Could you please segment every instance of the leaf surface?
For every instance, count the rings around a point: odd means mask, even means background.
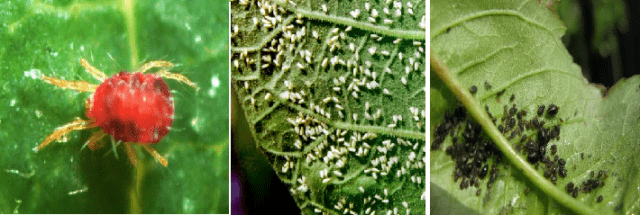
[[[477,197],[475,188],[463,190],[453,179],[454,162],[443,150],[451,144],[451,138],[447,138],[439,150],[431,151],[431,187],[438,187],[432,195],[444,195],[454,199],[451,207],[466,207],[481,214],[511,213],[516,214],[559,214],[572,213],[569,204],[559,202],[571,197],[565,193],[565,187],[568,182],[579,184],[591,178],[590,172],[607,171],[606,185],[587,194],[581,192],[577,198],[579,206],[592,213],[601,214],[624,213],[638,213],[639,194],[636,189],[639,185],[638,164],[638,120],[640,116],[638,87],[640,80],[637,76],[621,81],[611,88],[604,97],[600,88],[590,84],[581,75],[580,68],[575,65],[560,40],[565,28],[557,16],[535,1],[454,2],[446,1],[431,1],[431,44],[434,55],[448,67],[454,79],[462,84],[454,90],[467,91],[473,84],[479,88],[471,102],[478,108],[488,106],[491,113],[499,119],[502,115],[504,105],[516,104],[519,109],[528,110],[530,120],[540,105],[554,104],[561,108],[555,118],[544,116],[548,126],[561,125],[560,139],[551,141],[548,145],[557,144],[558,155],[566,160],[568,172],[566,178],[558,178],[555,192],[542,191],[534,178],[525,175],[512,158],[505,161],[508,165],[502,165],[499,177],[493,185],[490,196],[486,197],[486,180],[481,181],[482,195]],[[445,111],[457,106],[457,100],[469,99],[452,92],[439,77],[431,74],[431,132],[442,121]],[[512,147],[519,143],[519,137],[505,143]],[[489,89],[484,87],[485,80],[493,86]],[[515,101],[509,102],[509,96],[515,94]],[[599,195],[604,197],[602,202],[596,203]],[[529,195],[524,194],[526,187],[532,191]],[[536,174],[542,175],[544,168],[540,168]],[[513,155],[526,159],[526,154]],[[497,96],[504,89],[504,95]]]

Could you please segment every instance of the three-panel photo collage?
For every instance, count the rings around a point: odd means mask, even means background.
[[[431,214],[640,214],[640,79],[637,58],[640,54],[634,14],[640,14],[640,4],[629,1],[527,0],[474,1],[464,0],[228,0],[0,0],[0,213],[43,214],[343,214],[360,215]]]

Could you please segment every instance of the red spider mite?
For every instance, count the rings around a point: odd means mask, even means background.
[[[59,127],[38,146],[33,149],[36,153],[53,141],[62,137],[71,131],[99,127],[98,131],[94,132],[82,148],[88,145],[91,150],[100,149],[105,144],[101,140],[107,135],[111,136],[113,147],[115,153],[116,142],[123,142],[128,156],[132,164],[136,166],[137,160],[132,144],[136,143],[143,146],[156,160],[164,166],[168,166],[168,161],[149,145],[157,143],[167,134],[171,127],[174,117],[174,109],[173,98],[162,77],[176,80],[197,89],[196,85],[183,75],[171,73],[162,68],[175,66],[167,61],[154,61],[144,64],[137,70],[131,73],[123,71],[109,78],[102,72],[91,65],[85,59],[81,59],[80,63],[92,76],[102,82],[99,86],[83,81],[67,81],[44,76],[40,77],[46,82],[59,87],[71,89],[83,92],[90,92],[94,94],[85,102],[87,120],[78,119]],[[153,68],[161,68],[154,74],[143,74]]]

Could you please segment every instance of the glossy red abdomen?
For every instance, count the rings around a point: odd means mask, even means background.
[[[135,142],[142,144],[157,143],[167,134],[172,124],[174,116],[174,106],[172,96],[167,85],[159,76],[154,74],[130,73],[123,71],[105,80],[96,90],[92,98],[90,99],[86,114],[92,121],[106,133],[113,136],[116,141],[131,142]]]

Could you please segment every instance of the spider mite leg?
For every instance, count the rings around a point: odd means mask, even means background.
[[[82,146],[81,151],[87,146],[89,146],[89,149],[92,150],[92,151],[100,148],[103,147],[104,143],[104,142],[99,141],[102,139],[106,136],[106,133],[105,133],[101,130],[98,131],[93,133],[92,135],[86,143]]]
[[[95,78],[101,82],[105,82],[103,81],[108,78],[104,73],[93,66],[85,59],[83,58],[81,58],[80,62],[87,72],[89,73]]]
[[[168,161],[163,157],[154,149],[152,148],[148,145],[142,145],[145,149],[146,150],[160,163],[164,166],[167,167],[168,165]]]
[[[195,83],[191,82],[186,76],[179,74],[171,73],[163,69],[156,73],[162,77],[176,80],[177,81],[184,83],[197,90],[200,88],[198,87],[197,87]]]
[[[152,61],[143,65],[133,72],[130,73],[134,73],[137,72],[144,73],[148,70],[153,68],[166,67],[171,67],[175,66],[170,62],[166,61]]]
[[[67,81],[49,77],[42,75],[41,77],[44,81],[48,83],[59,87],[71,89],[84,92],[93,92],[97,89],[98,85],[91,84],[87,82],[83,81]]]
[[[129,158],[132,165],[135,166],[136,166],[137,162],[137,156],[132,146],[132,143],[128,142],[126,142],[125,145],[126,152]]]
[[[105,155],[105,156],[108,155],[109,152],[113,152],[116,159],[117,161],[119,158],[117,152],[117,146],[119,146],[122,141],[120,140],[116,142],[114,137],[112,136],[110,136],[112,148],[112,151],[108,151]]]
[[[53,141],[58,139],[62,137],[64,135],[72,131],[77,130],[82,130],[84,129],[96,127],[95,125],[90,125],[90,120],[85,120],[79,119],[74,121],[73,121],[62,126],[57,128],[53,133],[46,137],[44,141],[38,146],[33,149],[36,153],[37,152],[46,146]]]

